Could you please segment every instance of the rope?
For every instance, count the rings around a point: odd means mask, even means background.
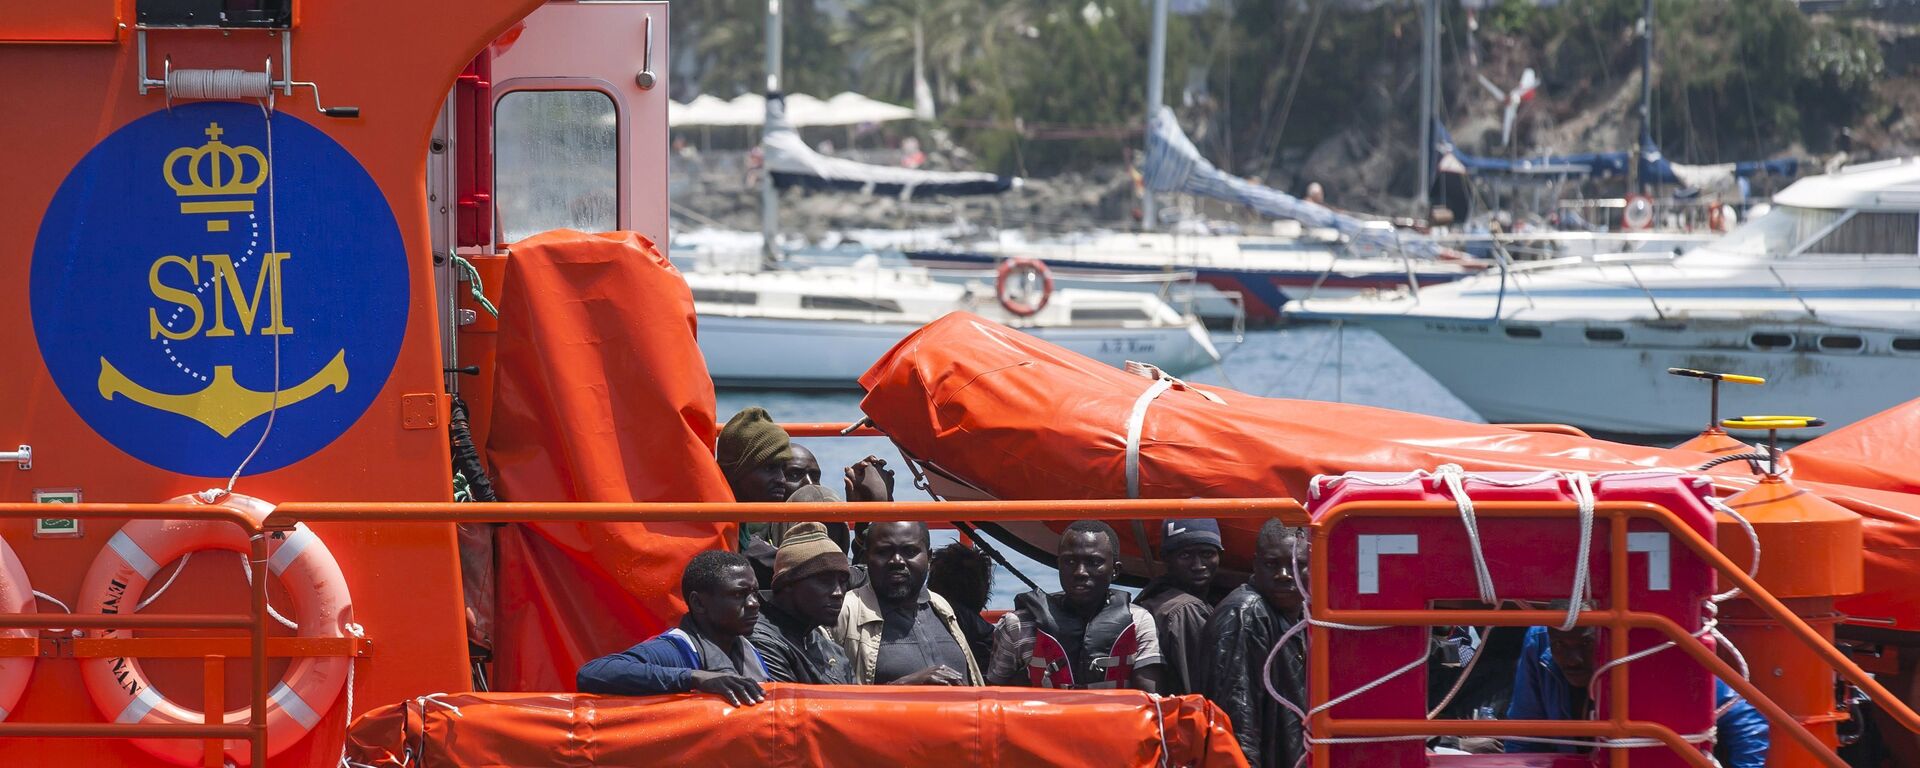
[[[193,553],[187,552],[181,556],[177,566],[169,576],[153,594],[137,604],[135,608],[136,612],[144,610],[166,592],[187,566]]]
[[[1462,689],[1482,658],[1487,655],[1483,651],[1485,646],[1491,643],[1487,640],[1482,640],[1482,648],[1476,649],[1473,655],[1454,684],[1438,704],[1427,713],[1427,719],[1433,719],[1448,706]],[[1490,626],[1485,633],[1480,633],[1481,638],[1489,638],[1494,628]]]
[[[61,608],[63,612],[71,614],[72,610],[62,601],[44,592],[37,590],[32,590],[32,594],[37,597],[52,603]]]
[[[357,665],[358,657],[349,658],[349,665],[345,682],[345,720],[350,725],[352,721],[355,672]],[[342,626],[351,636],[357,639],[365,639],[365,634],[363,626],[357,623],[349,622]],[[346,755],[347,741],[343,739],[339,761],[340,768],[355,768],[356,764],[348,760]]]
[[[172,71],[167,75],[166,88],[170,95],[185,99],[205,99],[232,100],[250,98],[264,99],[271,95],[272,85],[270,75],[265,71],[250,71],[234,69],[182,69]]]
[[[1149,697],[1153,707],[1160,746],[1159,763],[1163,768],[1170,768],[1171,762],[1170,748],[1167,741],[1164,725],[1164,713],[1160,705],[1160,695],[1149,693]]]
[[[1578,508],[1580,536],[1573,583],[1565,619],[1560,626],[1561,631],[1572,631],[1577,625],[1582,603],[1590,591],[1589,576],[1592,529],[1595,511],[1595,501],[1591,479],[1585,472],[1574,472],[1569,475],[1569,486]]]
[[[299,625],[285,618],[267,601],[266,606],[269,615],[282,625],[291,630],[298,631]],[[241,554],[240,560],[247,583],[250,588],[252,584],[251,573],[251,566],[252,562],[246,554]],[[261,534],[255,534],[256,538]]]
[[[1716,497],[1710,495],[1706,497],[1707,503],[1717,511],[1727,515],[1736,521],[1741,527],[1749,540],[1752,552],[1752,559],[1747,570],[1749,577],[1757,578],[1761,554],[1761,544],[1756,531],[1748,519],[1732,507]],[[1724,602],[1741,594],[1741,589],[1737,586],[1727,591],[1713,596],[1712,603]]]
[[[281,371],[281,333],[275,332],[273,336],[273,384],[268,419],[261,435],[230,476],[225,491],[232,492],[244,470],[262,448],[272,432],[280,403]],[[271,111],[262,103],[265,127],[269,229],[269,254],[278,253],[277,242],[277,198],[275,193],[274,148]],[[262,270],[276,269],[272,255],[263,260]],[[213,72],[239,72],[236,70],[213,70]]]
[[[476,267],[469,261],[454,253],[451,257],[454,265],[461,273],[465,281],[469,283],[469,292],[472,300],[495,318],[499,318],[499,311],[485,295],[482,279]]]
[[[1473,562],[1480,599],[1490,605],[1498,605],[1498,598],[1486,559],[1472,502],[1464,487],[1465,472],[1458,464],[1446,464],[1438,467],[1437,476],[1453,496],[1465,529]]]

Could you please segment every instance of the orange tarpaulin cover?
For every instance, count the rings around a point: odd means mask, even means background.
[[[513,244],[502,297],[489,460],[500,498],[511,501],[732,501],[730,493],[712,457],[716,417],[715,395],[695,335],[694,305],[684,280],[648,238],[628,232],[593,235],[560,229]],[[730,525],[537,523],[506,526],[499,531],[498,612],[496,616],[494,688],[513,690],[573,690],[575,671],[585,660],[630,646],[671,626],[685,609],[677,593],[680,571],[693,554],[731,541]]]
[[[497,765],[637,766],[651,765],[787,767],[838,766],[1184,766],[1229,768],[1246,766],[1225,715],[1199,695],[1154,698],[1135,691],[1072,691],[984,688],[801,686],[769,683],[765,703],[737,709],[712,695],[686,694],[645,699],[545,694],[453,694],[389,705],[361,716],[348,735],[347,759],[376,768]]]
[[[973,315],[955,312],[906,337],[863,376],[863,411],[904,450],[1000,499],[1126,499],[1127,422],[1152,382]],[[1601,472],[1651,467],[1693,467],[1713,457],[1709,454],[1629,445],[1568,435],[1528,432],[1371,407],[1325,402],[1263,398],[1212,387],[1174,388],[1161,394],[1146,410],[1139,445],[1139,495],[1144,498],[1308,496],[1308,483],[1317,474],[1428,469],[1451,463],[1476,471],[1553,469]],[[1874,479],[1835,471],[1831,463],[1800,469],[1795,482],[1866,516],[1868,593],[1844,606],[1858,615],[1894,617],[1902,630],[1920,631],[1920,496],[1833,483]],[[1244,567],[1258,521],[1224,520],[1228,560]],[[1753,477],[1742,461],[1716,467],[1711,474],[1725,493],[1751,485]],[[1872,458],[1902,467],[1912,464],[1914,452],[1879,452]],[[1212,393],[1225,402],[1209,401],[1198,390]]]

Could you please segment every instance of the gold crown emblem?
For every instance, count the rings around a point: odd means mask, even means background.
[[[257,149],[250,146],[229,146],[218,140],[223,131],[216,123],[210,123],[205,132],[211,141],[199,147],[180,147],[166,157],[164,170],[167,182],[179,196],[252,195],[264,182],[269,171],[266,157]]]

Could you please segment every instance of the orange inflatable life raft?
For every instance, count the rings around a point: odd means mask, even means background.
[[[1266,398],[1117,369],[974,315],[955,312],[906,337],[862,377],[864,413],[898,445],[937,474],[999,499],[1232,498],[1309,497],[1312,477],[1359,471],[1397,472],[1455,464],[1473,472],[1563,470],[1597,473],[1657,467],[1693,468],[1715,457],[1711,453],[1635,446],[1567,434],[1530,432],[1350,404]],[[1867,590],[1840,607],[1890,629],[1920,633],[1920,495],[1914,474],[1897,468],[1913,464],[1920,404],[1907,404],[1795,449],[1796,484],[1865,516]],[[1258,520],[1222,520],[1225,567],[1247,568]],[[1139,556],[1158,549],[1158,527],[1121,523],[1123,564],[1136,573],[1152,570]],[[1706,472],[1724,496],[1759,483],[1744,462],[1729,462]],[[1064,523],[1005,526],[1045,554]]]

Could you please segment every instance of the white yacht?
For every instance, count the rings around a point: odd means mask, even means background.
[[[734,387],[851,388],[866,370],[910,332],[950,312],[967,311],[1015,327],[1073,351],[1118,367],[1129,361],[1151,363],[1177,376],[1216,363],[1220,357],[1200,322],[1150,293],[1064,288],[1053,291],[1031,315],[1019,316],[1002,306],[995,284],[985,281],[958,283],[935,280],[924,269],[883,266],[870,254],[849,265],[756,271],[687,269],[685,275],[697,305],[699,342],[715,384]]]
[[[1778,194],[1770,210],[1716,240],[1676,256],[1631,254],[1548,261],[1509,267],[1444,285],[1342,300],[1310,301],[1288,308],[1289,316],[1369,325],[1490,422],[1563,422],[1617,434],[1672,435],[1697,431],[1705,421],[1706,392],[1696,383],[1664,374],[1669,366],[1764,376],[1765,387],[1728,389],[1723,412],[1730,414],[1809,414],[1843,425],[1920,395],[1920,157],[1850,168],[1797,182]]]

